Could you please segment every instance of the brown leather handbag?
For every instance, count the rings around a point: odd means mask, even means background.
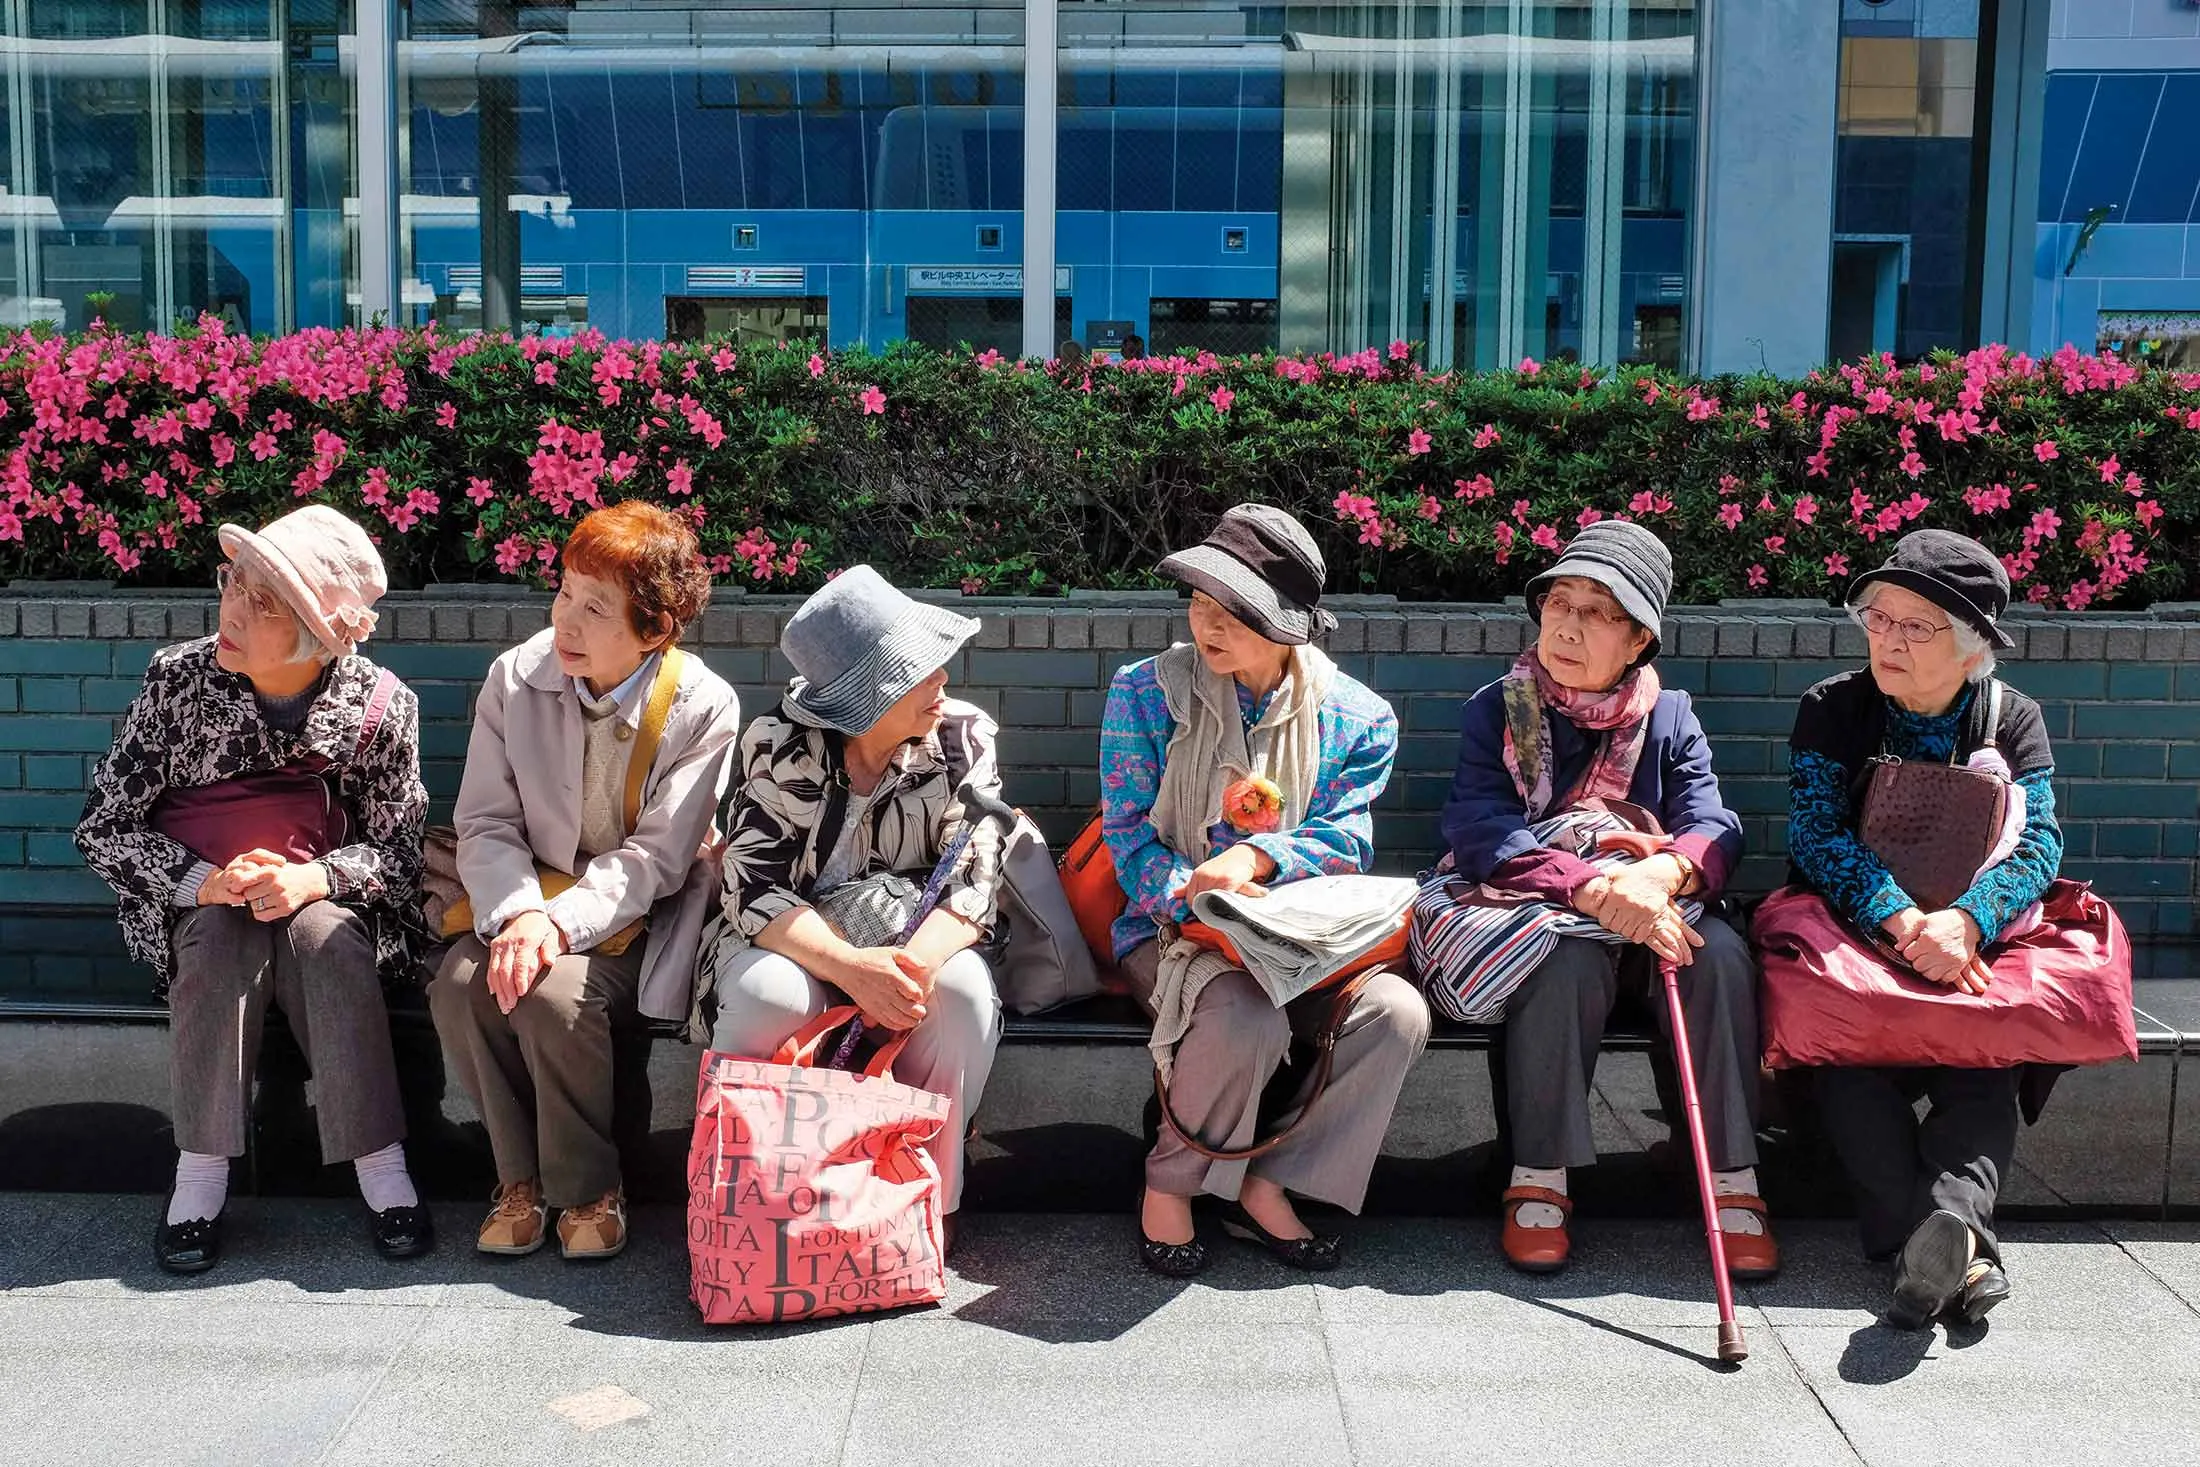
[[[1964,767],[1953,762],[1962,749],[1960,738],[1947,764],[1903,760],[1884,751],[1873,759],[1859,823],[1859,837],[1923,911],[1946,909],[1968,890],[1999,838],[2008,811],[2009,783],[1997,773]],[[1984,748],[1995,748],[2003,690],[1999,680],[1988,681]]]

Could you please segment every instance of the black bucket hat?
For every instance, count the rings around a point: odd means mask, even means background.
[[[1293,516],[1272,506],[1242,504],[1229,509],[1201,544],[1166,557],[1158,572],[1215,598],[1235,617],[1273,643],[1302,646],[1336,625],[1333,615],[1318,606],[1325,576],[1325,563],[1313,538]]]
[[[1978,632],[1992,647],[2007,651],[2016,643],[1997,623],[2009,606],[2011,587],[2006,568],[1995,554],[1980,542],[1952,531],[1923,528],[1901,537],[1886,563],[1853,579],[1846,600],[1855,605],[1864,589],[1875,582],[1887,582],[1913,592]]]

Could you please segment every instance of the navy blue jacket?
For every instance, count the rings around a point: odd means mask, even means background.
[[[1503,761],[1505,718],[1502,683],[1492,683],[1471,696],[1463,706],[1460,751],[1441,826],[1458,871],[1469,879],[1534,890],[1562,901],[1595,872],[1579,858],[1542,847],[1528,829],[1525,806]],[[1724,806],[1712,768],[1710,747],[1685,691],[1663,690],[1650,715],[1645,745],[1630,788],[1629,801],[1655,813],[1675,840],[1675,850],[1697,866],[1706,896],[1717,895],[1744,847],[1739,819]],[[1550,721],[1553,788],[1563,794],[1584,774],[1600,735],[1555,715]]]

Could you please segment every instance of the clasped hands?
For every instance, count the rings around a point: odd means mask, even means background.
[[[1905,962],[1926,981],[1974,995],[1985,994],[1991,982],[1991,971],[1978,953],[1983,941],[1980,930],[1969,912],[1954,908],[1928,913],[1911,906],[1881,924]]]
[[[1660,854],[1638,859],[1615,871],[1595,877],[1577,889],[1572,900],[1575,909],[1626,941],[1648,947],[1664,962],[1688,967],[1704,940],[1686,921],[1675,898],[1691,878],[1688,870],[1679,860]]]
[[[257,921],[272,922],[291,916],[311,902],[327,898],[331,892],[328,870],[318,862],[294,862],[278,852],[256,847],[236,857],[205,879],[196,895],[198,905],[245,906]]]

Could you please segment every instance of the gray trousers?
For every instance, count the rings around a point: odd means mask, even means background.
[[[1330,1082],[1301,1127],[1282,1144],[1251,1162],[1215,1162],[1187,1146],[1165,1123],[1146,1164],[1146,1184],[1153,1191],[1184,1197],[1203,1192],[1235,1200],[1248,1173],[1298,1195],[1358,1212],[1406,1074],[1427,1043],[1431,1021],[1424,999],[1406,979],[1386,971],[1372,978],[1346,1018],[1336,1042]],[[1176,1050],[1169,1107],[1182,1125],[1206,1144],[1221,1149],[1240,1149],[1256,1141],[1262,1092],[1286,1057],[1294,1034],[1311,1039],[1329,1011],[1331,996],[1316,991],[1278,1010],[1248,973],[1234,969],[1209,981],[1194,1004],[1190,1028]],[[1117,966],[1147,1009],[1159,975],[1161,943],[1149,942],[1132,951]],[[1298,1114],[1314,1076],[1310,1073],[1279,1126]]]
[[[941,1176],[943,1213],[957,1210],[962,1195],[965,1137],[983,1096],[1002,1031],[1002,1009],[990,969],[979,953],[965,948],[939,968],[925,1018],[912,1030],[893,1070],[896,1081],[949,1098],[949,1122],[926,1148]],[[713,1029],[712,1048],[723,1053],[768,1060],[788,1038],[827,1009],[848,1002],[846,996],[785,957],[751,945],[719,965],[716,990],[721,1008]]]
[[[251,1088],[268,1006],[279,1006],[311,1070],[314,1108],[324,1164],[356,1159],[402,1140],[405,1134],[386,1008],[377,969],[373,935],[364,916],[332,901],[320,900],[281,921],[259,923],[245,907],[202,905],[183,913],[172,931],[174,970],[170,993],[171,1075],[176,1143],[184,1151],[234,1157],[246,1151]]]
[[[1597,1161],[1588,1098],[1604,1030],[1623,980],[1647,988],[1659,1031],[1669,1036],[1669,1020],[1655,957],[1647,948],[1609,944],[1586,938],[1564,938],[1508,1001],[1504,1030],[1507,1102],[1515,1164],[1535,1168],[1580,1167]],[[1706,917],[1697,928],[1705,943],[1678,975],[1713,1168],[1728,1171],[1757,1164],[1756,1127],[1761,1056],[1756,997],[1757,968],[1746,941],[1722,920]],[[1675,1135],[1683,1136],[1684,1117],[1673,1116]]]
[[[454,1072],[483,1117],[501,1184],[540,1180],[548,1206],[582,1206],[621,1186],[620,1160],[614,1132],[613,1025],[631,1020],[647,937],[639,938],[617,957],[591,953],[564,955],[553,962],[508,1016],[500,1011],[486,979],[488,947],[471,934],[450,946],[427,993],[435,1025]]]
[[[2022,1069],[1902,1068],[1831,1067],[1816,1071],[1816,1086],[1823,1123],[1856,1192],[1864,1252],[1874,1258],[1892,1255],[1930,1211],[1941,1208],[1961,1217],[1978,1237],[1980,1255],[2000,1261],[1992,1219],[2000,1181],[2011,1167],[2020,1121],[2019,1084]],[[1921,1121],[1913,1108],[1919,1097],[1929,1100],[1929,1110]]]

